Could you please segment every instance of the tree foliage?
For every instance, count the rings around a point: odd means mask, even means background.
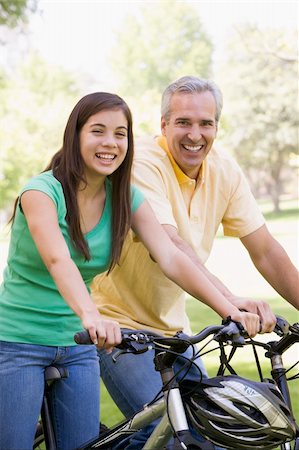
[[[8,27],[14,28],[22,22],[26,21],[29,13],[31,13],[35,11],[37,7],[37,0],[0,0],[0,25],[5,25]]]
[[[183,75],[196,75],[208,78],[211,74],[213,46],[202,25],[197,11],[191,3],[171,0],[161,0],[153,2],[145,2],[137,15],[128,15],[116,37],[116,43],[111,59],[111,64],[118,77],[119,85],[118,92],[130,100],[130,104],[134,105],[137,113],[133,115],[139,119],[139,126],[142,131],[152,131],[151,125],[153,121],[151,113],[159,111],[161,93],[170,82]]]
[[[63,131],[67,118],[75,103],[74,99],[78,98],[78,89],[73,77],[67,73],[46,63],[37,55],[31,55],[9,80],[0,92],[0,114],[1,120],[0,139],[1,143],[0,154],[1,163],[0,168],[0,210],[12,203],[20,188],[28,178],[41,171],[54,153],[61,147]]]
[[[292,175],[296,176],[296,168],[292,163],[298,150],[298,127],[299,123],[298,108],[298,65],[296,33],[292,33],[280,30],[260,30],[255,27],[246,26],[239,30],[237,37],[230,42],[228,49],[228,57],[229,77],[226,82],[225,95],[231,132],[226,137],[226,143],[234,153],[247,174],[256,193],[266,188],[267,194],[271,197],[275,210],[279,211],[279,201],[285,185]]]

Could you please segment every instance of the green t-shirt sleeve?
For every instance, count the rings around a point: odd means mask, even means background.
[[[134,213],[143,202],[145,198],[143,194],[136,186],[132,185],[131,186],[131,199],[132,209],[132,213]]]
[[[51,172],[45,172],[29,180],[22,190],[20,194],[20,199],[24,192],[32,190],[36,190],[44,193],[51,198],[54,203],[56,207],[58,216],[64,217],[66,210],[65,203],[62,186],[58,180],[53,176]]]

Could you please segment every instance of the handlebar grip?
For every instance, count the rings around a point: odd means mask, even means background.
[[[74,335],[74,339],[77,344],[85,345],[89,345],[93,344],[93,343],[87,330],[83,330],[78,332]]]
[[[87,330],[82,330],[77,332],[74,336],[74,340],[77,344],[84,345],[91,345],[95,343],[91,340],[91,339],[89,334]],[[127,345],[127,340],[130,340],[128,334],[127,334],[125,329],[122,329],[121,332],[122,338],[122,342],[119,344],[114,346],[120,349],[124,349],[128,348]],[[128,330],[131,331],[132,333],[132,330]]]

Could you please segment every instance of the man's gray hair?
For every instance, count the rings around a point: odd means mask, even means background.
[[[161,110],[161,114],[165,119],[168,123],[170,116],[171,112],[170,108],[171,100],[172,96],[176,93],[184,93],[188,94],[199,93],[207,91],[211,92],[215,100],[216,106],[216,112],[215,119],[217,124],[219,121],[223,104],[223,99],[221,91],[217,85],[211,80],[206,79],[198,78],[194,76],[184,76],[175,81],[169,85],[165,90],[162,95]]]

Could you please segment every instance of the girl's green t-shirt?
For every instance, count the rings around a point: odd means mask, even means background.
[[[67,304],[58,291],[52,278],[41,258],[29,231],[25,216],[18,206],[12,229],[7,264],[3,276],[3,282],[0,288],[0,340],[4,341],[54,346],[64,346],[75,345],[73,338],[76,331],[82,329],[82,324],[79,318]],[[61,184],[49,170],[31,179],[20,193],[30,190],[38,190],[43,192],[51,198],[55,204],[60,228],[73,260],[77,266],[87,287],[89,286],[94,276],[107,270],[110,262],[111,246],[112,206],[112,190],[111,183],[107,178],[105,183],[106,193],[106,199],[102,217],[98,223],[85,237],[88,243],[91,257],[89,261],[85,261],[83,256],[77,252],[71,244],[67,224],[65,219],[67,210],[63,190]],[[132,212],[135,212],[144,199],[140,191],[132,185],[131,193],[132,205]]]

